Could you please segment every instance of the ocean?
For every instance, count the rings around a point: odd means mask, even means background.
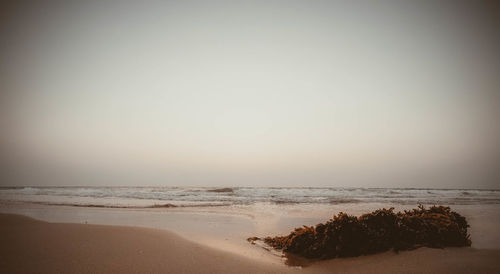
[[[349,188],[327,187],[226,187],[222,188],[208,187],[11,187],[9,188],[0,188],[0,201],[21,202],[55,205],[61,205],[99,207],[140,207],[206,207],[261,204],[316,204],[327,205],[372,203],[402,205],[434,204],[457,205],[467,205],[500,204],[500,190],[464,189],[428,189],[406,188]]]

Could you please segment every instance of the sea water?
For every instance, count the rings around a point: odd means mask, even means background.
[[[323,205],[373,203],[403,205],[434,204],[461,205],[492,204],[500,204],[500,190],[464,189],[428,189],[406,188],[349,188],[327,187],[227,187],[223,188],[207,187],[20,187],[18,188],[0,188],[0,200],[7,201],[15,201],[61,205],[113,207],[151,207],[156,206],[201,207],[241,205],[250,205],[258,203],[283,204],[319,204]]]

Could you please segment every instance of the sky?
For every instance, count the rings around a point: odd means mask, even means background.
[[[500,188],[500,10],[493,1],[113,1],[14,1],[5,3],[0,14],[0,186],[118,186],[122,185],[215,186],[296,186],[458,188]]]

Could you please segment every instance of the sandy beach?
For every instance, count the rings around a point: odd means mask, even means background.
[[[50,223],[37,221],[27,217],[16,215],[0,214],[0,234],[2,238],[0,252],[0,268],[7,273],[186,273],[275,273],[281,269],[272,265],[267,265],[225,252],[217,251],[207,247],[187,241],[172,233],[164,230],[117,226],[112,226]]]
[[[491,249],[461,248],[430,249],[425,248],[397,253],[389,252],[374,255],[315,262],[303,267],[292,267],[282,264],[242,256],[233,252],[227,252],[190,241],[176,234],[163,229],[117,226],[61,223],[50,223],[15,214],[0,214],[0,235],[2,244],[0,248],[0,268],[9,273],[228,273],[498,273],[500,269],[500,250]]]

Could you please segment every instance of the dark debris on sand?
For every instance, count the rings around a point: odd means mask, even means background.
[[[264,242],[276,249],[308,258],[330,259],[331,258],[356,256],[386,251],[392,249],[396,251],[414,249],[420,247],[442,248],[448,246],[471,246],[470,235],[466,234],[468,225],[465,217],[455,212],[451,211],[449,207],[439,206],[434,206],[427,209],[421,205],[415,210],[393,213],[394,208],[377,210],[371,213],[356,217],[341,212],[326,223],[313,226],[306,226],[299,228],[285,236],[269,237],[263,238]],[[252,237],[247,241],[254,242],[260,238]]]

